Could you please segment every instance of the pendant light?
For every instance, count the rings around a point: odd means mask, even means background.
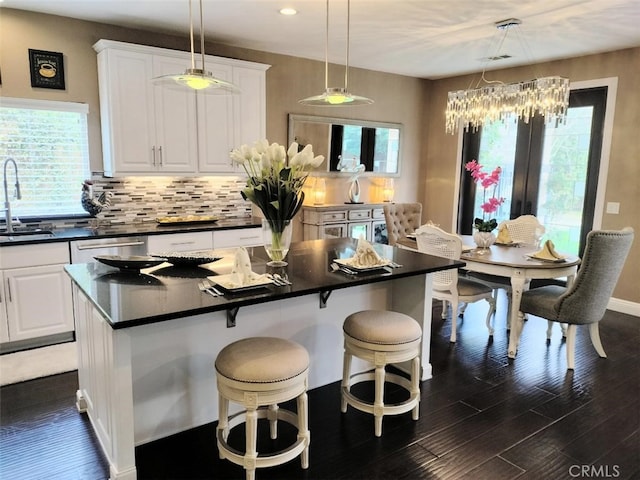
[[[235,94],[240,93],[240,89],[232,83],[214,77],[213,74],[205,69],[205,44],[204,37],[202,0],[199,0],[200,16],[201,68],[196,68],[194,44],[194,33],[192,9],[192,0],[189,0],[190,39],[191,55],[191,67],[181,74],[171,74],[159,76],[152,79],[153,84],[167,88],[182,90],[189,89],[205,94]]]
[[[325,92],[319,95],[314,96],[299,100],[299,104],[311,106],[340,106],[363,105],[372,104],[374,101],[368,98],[351,94],[348,91],[349,46],[350,10],[350,0],[347,0],[347,26],[346,57],[345,68],[344,87],[328,87],[328,55],[329,33],[329,0],[326,0],[326,34],[325,57]]]

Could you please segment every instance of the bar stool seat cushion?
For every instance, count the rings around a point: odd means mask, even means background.
[[[390,311],[366,310],[349,315],[346,319],[343,325],[343,330],[345,334],[357,340],[373,344],[384,345],[399,345],[414,342],[420,339],[422,334],[420,326],[415,320],[408,316],[397,312]]]
[[[237,341],[223,348],[216,358],[215,365],[216,370],[220,375],[236,381],[248,383],[266,383],[283,382],[291,379],[306,372],[309,366],[309,356],[307,350],[296,343],[285,339],[272,337],[253,337]]]

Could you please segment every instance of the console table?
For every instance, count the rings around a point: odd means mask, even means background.
[[[309,240],[346,237],[359,238],[363,236],[369,241],[377,243],[387,243],[387,232],[382,203],[369,204],[365,203],[359,204],[331,204],[316,206],[302,206],[302,219],[304,240]]]

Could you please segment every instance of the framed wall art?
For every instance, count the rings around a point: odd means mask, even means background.
[[[32,87],[58,89],[64,90],[65,86],[63,54],[58,52],[53,52],[29,49],[30,73]]]

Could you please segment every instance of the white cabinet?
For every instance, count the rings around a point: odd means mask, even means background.
[[[179,58],[165,57],[132,51],[108,48],[98,53],[98,66],[100,82],[100,97],[103,149],[105,175],[140,173],[151,174],[168,174],[194,171],[197,158],[196,104],[194,95],[184,92],[154,87],[150,81],[152,77],[184,70],[189,63]]]
[[[152,235],[147,238],[149,252],[153,253],[172,252],[185,252],[205,250],[209,250],[213,249],[213,243],[212,234],[209,230],[204,232],[179,233],[160,235]]]
[[[204,95],[188,90],[178,90],[152,85],[151,79],[160,75],[180,73],[191,67],[189,53],[112,41],[100,40],[93,47],[98,53],[98,68],[105,176],[132,175],[183,175],[229,173],[234,171],[229,158],[229,151],[243,143],[252,143],[266,136],[266,96],[265,73],[269,65],[211,56],[207,56],[205,68],[218,78],[236,83],[242,91],[237,95]]]
[[[69,251],[67,242],[32,245],[3,247],[0,259],[0,276],[2,283],[0,294],[2,301],[0,318],[3,323],[0,332],[2,342],[24,340],[73,331],[74,327],[71,292],[71,282],[64,270],[64,265],[69,263]]]
[[[261,227],[253,227],[247,228],[225,230],[217,230],[213,232],[213,244],[215,249],[219,249],[244,246],[246,247],[253,246],[259,246],[263,245],[262,235],[262,231]]]

